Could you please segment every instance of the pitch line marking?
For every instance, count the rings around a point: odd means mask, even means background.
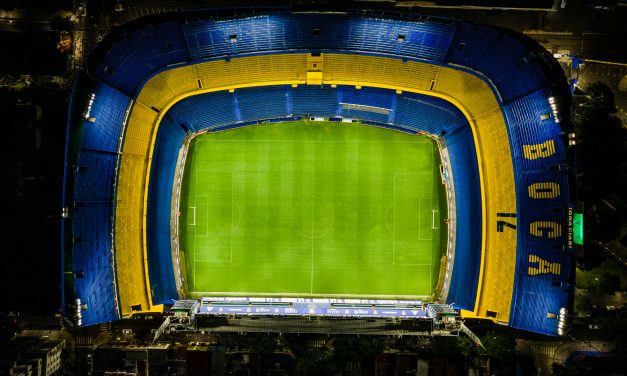
[[[392,265],[396,265],[395,260],[395,230],[396,208],[396,172],[393,176],[393,211],[392,236],[393,234],[392,243]]]
[[[310,294],[313,294],[313,290],[314,268],[314,236],[313,238],[314,216],[313,218],[314,210],[315,200],[312,199],[311,212],[311,250],[310,281]],[[315,191],[315,157],[316,159],[315,151],[315,147],[312,160],[312,164],[313,180],[312,184],[314,187],[314,193]]]
[[[204,213],[206,220],[204,228],[201,224],[196,226],[197,232],[196,230],[195,236],[199,238],[205,238],[209,237],[208,229],[209,207],[209,199],[207,195],[196,195],[196,205],[198,205],[199,199],[205,200],[201,202],[204,206]],[[203,208],[201,205],[201,212]]]
[[[432,265],[429,263],[404,263],[400,264],[395,264],[400,267],[409,266],[424,266],[429,267]]]
[[[198,239],[195,237],[198,236],[197,227],[194,227],[193,230],[194,235],[192,238],[193,240],[192,245],[193,252],[190,252],[189,259],[188,261],[191,261],[192,271],[192,280],[190,284],[194,286],[196,285],[196,270],[195,266],[197,249],[198,245]],[[193,158],[191,162],[193,166],[194,173],[193,178],[194,185],[193,198],[195,204],[197,204],[198,181],[197,176],[198,176],[197,171],[198,166],[196,158]]]
[[[429,250],[429,259],[430,264],[433,264],[433,251],[434,253],[433,246],[433,226],[434,216],[435,212],[431,208],[432,212],[432,230],[430,231]],[[433,293],[432,288],[433,290],[433,268],[431,268],[430,273],[430,282],[429,289],[431,295]],[[432,208],[433,206],[433,201],[431,197],[431,203],[430,207]]]
[[[233,190],[234,182],[233,174],[231,171],[231,221],[229,230],[230,240],[230,258],[229,262],[233,262],[233,232],[234,228],[233,224],[234,218],[234,214],[233,210],[234,206]]]
[[[221,142],[280,142],[287,143],[285,142],[297,143],[389,143],[412,144],[430,144],[430,141],[418,142],[420,141],[400,141],[378,140],[311,140],[293,140],[271,139],[253,139],[249,140],[241,139],[236,139],[210,140],[202,140],[202,139],[197,142],[214,142],[212,143]]]
[[[243,291],[239,292],[223,291],[194,291],[189,292],[192,297],[213,296],[222,296],[226,297],[231,296],[240,297],[244,296],[255,297],[259,296],[262,297],[295,297],[299,298],[308,296],[329,299],[335,298],[339,299],[344,298],[359,299],[363,299],[364,295],[362,294],[331,294],[317,293],[313,294],[299,293],[275,293],[253,292],[247,292]],[[407,300],[426,299],[430,297],[429,295],[421,295],[423,294],[411,295],[404,294],[402,295],[369,295],[370,298],[378,299],[395,300],[400,299]]]
[[[190,226],[196,226],[196,206],[191,206],[190,209],[193,209],[193,223],[190,224]]]
[[[419,199],[419,221],[418,240],[422,241],[427,240],[432,240],[433,238],[433,231],[428,231],[428,237],[421,236],[423,232],[424,233],[421,221],[423,211],[421,202],[424,200],[429,200],[430,202],[429,208],[430,207],[432,207],[432,198],[427,199],[425,198],[421,198],[423,199]]]
[[[432,209],[432,225],[431,229],[434,230],[439,230],[439,210]],[[436,216],[436,212],[438,215],[438,219],[437,224],[435,218]]]
[[[434,286],[433,285],[433,229],[430,234],[432,239],[429,242],[429,262],[432,266],[429,272],[429,294],[432,295]],[[435,183],[437,171],[432,177],[431,185],[433,188],[431,196],[431,210],[433,210],[433,196],[437,196],[437,193],[433,194],[433,192],[437,192],[435,187],[437,183]],[[435,150],[431,148],[431,166],[435,166]],[[440,219],[440,215],[439,208],[438,206],[438,220]],[[437,227],[440,228],[439,222]],[[438,239],[440,234],[438,232]],[[433,170],[430,171],[433,172]]]
[[[199,140],[203,142],[229,141],[234,142],[254,142],[258,140],[213,140],[211,141]],[[313,256],[315,252],[314,246],[315,246],[313,237],[312,240],[312,257],[311,261],[312,267],[312,279],[311,283],[313,284],[313,271],[314,261]],[[379,143],[383,142],[392,143],[410,143],[416,144],[416,142],[390,141],[374,141]],[[260,140],[258,141],[284,142],[288,142],[291,140]],[[404,265],[430,266],[433,264],[401,264]],[[290,142],[325,142],[323,141],[300,141],[294,140]],[[416,173],[406,173],[409,174],[432,174],[428,172],[418,172]],[[373,141],[353,141],[353,143],[367,143]],[[232,204],[232,220],[231,227],[233,227],[233,212],[235,209]],[[313,220],[313,214],[312,216],[311,228],[312,234],[314,225]],[[347,141],[326,141],[328,142],[343,143],[341,142],[347,143]],[[395,257],[395,246],[393,242],[393,257]],[[213,260],[197,260],[201,262],[210,262]],[[312,212],[316,209],[313,204],[310,209]],[[394,196],[393,207],[395,207],[395,191]],[[231,260],[232,258],[232,243],[231,245]],[[396,189],[396,185],[394,180],[394,189]],[[395,218],[393,218],[394,226],[395,228]],[[234,200],[233,193],[232,191],[232,201]],[[424,142],[425,145],[430,142]],[[196,165],[198,171],[201,171]],[[395,235],[393,230],[393,237]],[[434,153],[433,149],[431,153]],[[431,278],[433,272],[431,272]],[[309,290],[313,292],[313,289]]]
[[[292,223],[294,228],[302,237],[307,238],[311,238],[315,239],[324,237],[332,230],[335,223],[335,217],[333,207],[324,200],[322,198],[320,201],[321,207],[323,211],[322,215],[326,214],[325,213],[330,215],[330,224],[324,229],[325,231],[319,234],[314,234],[306,233],[306,229],[300,228],[296,225],[297,219],[293,218]],[[294,218],[300,209],[308,203],[315,204],[315,195],[303,197],[294,205],[293,210],[292,209]],[[325,211],[328,207],[328,213]],[[314,213],[310,213],[312,217]],[[313,230],[310,226],[310,230],[313,231]]]
[[[425,238],[421,237],[422,229],[421,219],[422,217],[422,206],[421,204],[422,200],[430,200],[430,207],[432,207],[432,202],[433,198],[431,194],[429,198],[418,198],[418,224],[417,229],[418,241],[429,241],[428,251],[430,256],[430,260],[429,264],[401,263],[395,263],[395,213],[393,217],[393,229],[392,233],[393,237],[392,254],[393,261],[392,265],[397,266],[423,266],[432,265],[432,256],[433,238],[432,231],[429,231],[430,237]],[[397,175],[433,175],[433,172],[395,172],[393,180],[393,207],[395,212],[396,202],[396,179]]]
[[[431,238],[429,246],[429,255],[430,255],[429,259],[430,264],[433,265],[433,230],[430,233]],[[433,293],[433,266],[430,267],[430,275],[429,294],[432,295]],[[433,210],[433,194],[431,194],[430,201],[430,207],[432,211],[432,228],[433,228],[434,216],[435,212]],[[434,160],[434,150],[432,147],[431,152],[431,161],[432,169],[435,165]],[[434,188],[436,183],[432,181],[432,185]],[[434,176],[432,180],[435,180],[435,174]]]

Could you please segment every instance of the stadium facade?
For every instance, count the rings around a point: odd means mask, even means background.
[[[409,133],[426,133],[437,140],[444,158],[442,175],[447,184],[449,228],[442,281],[436,302],[319,299],[301,298],[269,299],[207,297],[196,302],[180,302],[176,308],[214,315],[251,316],[250,307],[272,306],[274,310],[255,310],[269,320],[283,316],[347,318],[436,317],[439,310],[460,311],[463,318],[485,318],[504,325],[551,335],[560,334],[572,296],[574,269],[572,238],[573,174],[568,162],[566,139],[571,129],[569,89],[561,67],[546,50],[528,38],[511,31],[459,21],[412,14],[354,10],[342,13],[239,10],[235,12],[184,12],[137,20],[109,34],[90,57],[88,67],[75,83],[69,111],[63,205],[64,314],[73,314],[82,326],[120,319],[138,313],[160,312],[186,296],[178,251],[177,217],[181,159],[185,157],[185,145],[193,135],[261,123],[311,119],[353,121]],[[337,311],[337,304],[351,304],[351,311]],[[226,301],[231,311],[213,309]]]

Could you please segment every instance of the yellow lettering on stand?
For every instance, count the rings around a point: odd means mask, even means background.
[[[543,143],[531,145],[523,145],[523,150],[524,158],[530,160],[534,160],[540,158],[547,158],[553,155],[556,152],[554,140],[549,140]]]
[[[536,255],[529,255],[529,263],[537,264],[537,267],[533,266],[528,266],[528,275],[551,274],[556,275],[560,275],[561,271],[561,265],[557,262],[553,263],[545,260]]]
[[[550,199],[554,198],[559,197],[561,193],[559,184],[554,182],[539,182],[528,185],[528,197],[535,199]]]
[[[530,224],[530,231],[531,235],[539,237],[554,238],[561,236],[562,232],[562,227],[559,223],[551,221],[535,221]]]

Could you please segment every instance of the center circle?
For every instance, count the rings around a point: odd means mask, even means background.
[[[394,219],[395,211],[394,213],[395,208],[394,204],[392,204],[386,209],[385,218],[385,222],[387,230],[393,235],[394,233]]]
[[[334,220],[334,215],[332,206],[322,198],[306,197],[299,201],[295,206],[293,215],[294,227],[298,233],[307,238],[319,238],[325,236],[332,229]]]

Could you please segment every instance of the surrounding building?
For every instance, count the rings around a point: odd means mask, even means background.
[[[9,365],[11,374],[22,375],[20,374],[29,375],[48,376],[57,374],[61,368],[62,364],[62,352],[65,347],[65,340],[50,340],[39,337],[34,337],[18,336],[3,344],[2,348],[3,368]]]

